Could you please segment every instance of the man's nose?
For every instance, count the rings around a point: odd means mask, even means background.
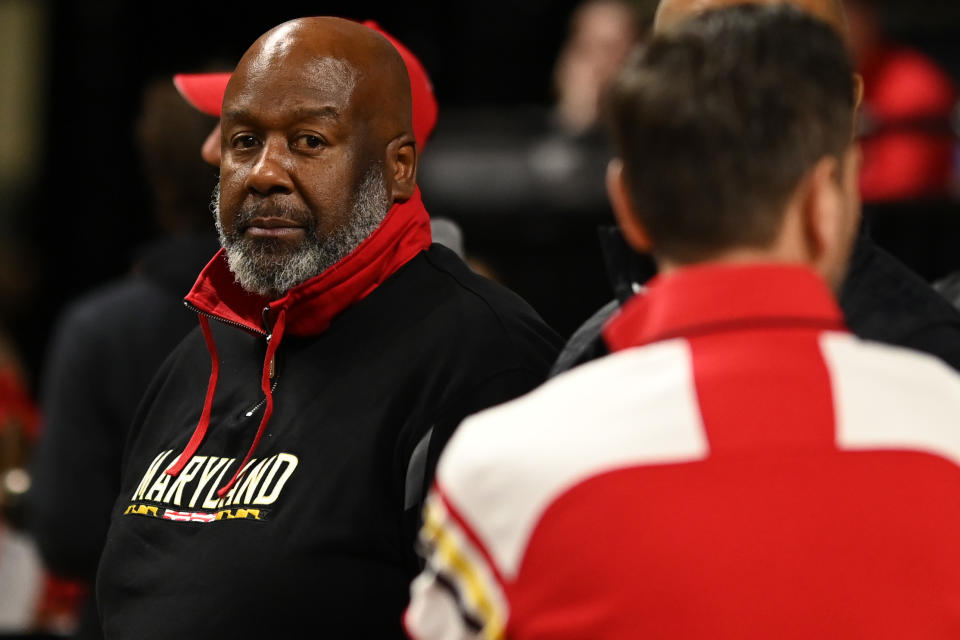
[[[289,152],[286,140],[278,138],[268,138],[265,142],[258,157],[247,178],[247,188],[252,192],[264,196],[276,193],[290,193],[293,189],[293,182],[285,163]]]

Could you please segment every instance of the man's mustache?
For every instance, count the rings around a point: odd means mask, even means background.
[[[311,212],[303,208],[267,201],[246,203],[239,209],[235,217],[234,226],[238,231],[242,232],[251,225],[251,222],[257,218],[277,218],[289,221],[303,228],[309,232],[315,228],[317,222]]]

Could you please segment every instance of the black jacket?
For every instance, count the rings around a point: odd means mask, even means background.
[[[858,235],[848,273],[840,297],[840,303],[849,329],[861,338],[919,350],[938,357],[960,372],[960,313],[941,295],[901,262],[875,244],[864,226]],[[601,335],[604,324],[619,308],[654,272],[652,261],[629,250],[616,228],[602,228],[600,234],[608,269],[617,298],[600,309],[577,330],[566,344],[550,372],[553,376],[609,353]]]
[[[211,362],[200,331],[193,332],[166,362],[143,400],[125,456],[121,491],[99,572],[97,592],[107,638],[256,638],[277,637],[380,638],[403,637],[399,623],[418,564],[413,549],[419,506],[441,448],[463,417],[531,390],[544,378],[560,342],[521,298],[471,272],[451,251],[435,245],[406,264],[317,335],[284,337],[275,357],[273,413],[252,460],[226,500],[217,503],[216,493],[246,452],[263,411],[260,381],[265,339],[217,321],[209,322],[221,365],[207,434],[195,455],[176,479],[162,473],[184,448],[200,415]]]

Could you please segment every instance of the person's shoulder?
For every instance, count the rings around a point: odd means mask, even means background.
[[[952,365],[960,365],[951,358],[954,343],[960,346],[960,312],[945,298],[919,276],[894,257],[870,241],[851,272],[842,293],[841,306],[852,330],[860,337],[885,343],[918,348],[941,357]]]
[[[632,421],[638,406],[646,415],[679,399],[678,404],[686,406],[693,397],[688,395],[693,386],[688,343],[681,338],[618,352],[590,362],[558,376],[524,396],[477,414],[466,420],[449,446],[446,463],[452,468],[469,469],[474,463],[510,466],[508,458],[515,453],[518,463],[527,460],[525,450],[538,449],[546,442],[551,442],[550,452],[557,452],[569,445],[574,455],[579,448],[577,440],[594,440],[600,422],[605,428],[618,420]],[[652,421],[638,421],[634,433],[641,435],[647,429],[654,429]],[[545,459],[527,461],[537,465]],[[509,442],[509,452],[500,447]]]
[[[62,314],[64,322],[72,325],[99,326],[129,309],[131,304],[140,300],[148,286],[137,278],[127,276],[103,284],[83,294],[69,303]]]
[[[118,330],[135,330],[140,326],[162,325],[165,318],[190,315],[183,306],[182,297],[168,292],[151,280],[134,274],[130,274],[100,285],[70,302],[60,315],[60,325],[90,332],[114,334]]]
[[[67,350],[76,356],[83,353],[91,355],[98,353],[102,356],[102,351],[117,352],[130,336],[131,328],[136,326],[139,319],[152,314],[150,285],[131,275],[103,284],[72,300],[58,315],[54,330],[55,349]]]
[[[474,272],[454,253],[443,246],[433,245],[423,256],[422,270],[426,275],[424,302],[435,309],[435,320],[444,326],[437,336],[440,340],[444,335],[466,348],[472,345],[481,349],[494,348],[499,344],[522,351],[531,348],[549,360],[544,367],[544,375],[561,345],[560,338],[530,305],[518,295],[504,286]]]
[[[465,313],[476,316],[479,311],[479,318],[489,321],[494,318],[505,320],[516,318],[526,318],[543,324],[543,321],[534,309],[521,297],[506,287],[473,271],[456,254],[445,247],[434,244],[424,255],[425,261],[444,284],[442,293],[457,300]]]
[[[516,560],[524,541],[544,509],[569,488],[600,473],[625,467],[700,459],[707,449],[699,422],[687,341],[678,339],[619,352],[564,373],[526,395],[473,416],[462,424],[442,455],[437,473],[437,483],[484,540],[498,539],[506,563]]]
[[[834,386],[835,403],[840,415],[839,428],[855,423],[882,429],[892,427],[910,430],[945,429],[955,439],[960,450],[960,375],[937,357],[907,348],[863,340],[847,333],[825,332],[820,338],[821,346]]]

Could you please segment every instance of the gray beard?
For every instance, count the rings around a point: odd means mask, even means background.
[[[306,213],[288,216],[305,224],[305,239],[292,248],[282,241],[254,240],[245,237],[237,230],[241,223],[259,215],[256,210],[240,210],[232,233],[225,233],[220,222],[219,197],[219,183],[214,190],[211,205],[220,242],[225,251],[229,268],[238,284],[246,291],[272,298],[280,297],[292,288],[323,272],[347,256],[377,229],[390,209],[383,177],[383,167],[378,162],[365,175],[354,195],[351,215],[344,225],[323,237],[317,232],[315,219]]]

